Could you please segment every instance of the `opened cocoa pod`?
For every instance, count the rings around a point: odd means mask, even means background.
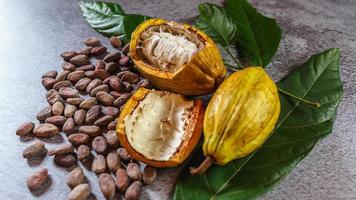
[[[225,77],[226,71],[220,52],[214,41],[204,33],[187,24],[182,24],[157,18],[148,20],[139,25],[133,33],[130,43],[130,55],[133,61],[142,75],[151,81],[156,87],[186,95],[200,95],[212,93]]]
[[[130,155],[135,159],[143,162],[151,166],[158,167],[170,167],[178,165],[184,161],[192,151],[198,142],[201,135],[203,122],[204,110],[203,103],[201,99],[191,100],[187,99],[182,95],[166,91],[148,90],[150,89],[140,88],[129,99],[124,106],[120,114],[117,126],[117,132],[119,140],[122,146],[126,148]]]

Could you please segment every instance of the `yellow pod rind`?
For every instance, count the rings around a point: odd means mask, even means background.
[[[137,68],[143,76],[151,81],[156,86],[164,90],[167,90],[186,95],[199,95],[208,94],[214,91],[224,78],[226,75],[226,70],[219,50],[215,43],[204,33],[187,24],[182,24],[157,18],[147,20],[138,26],[132,34],[130,45],[130,55]],[[151,26],[155,26],[158,25],[167,25],[175,27],[179,27],[197,35],[204,43],[204,47],[195,54],[190,61],[185,64],[177,71],[173,73],[169,72],[161,71],[157,68],[145,62],[144,59],[139,56],[137,52],[138,42],[140,40],[140,36],[145,30]]]
[[[280,111],[280,104],[278,92],[276,85],[261,67],[249,67],[243,70],[238,71],[230,75],[219,87],[214,94],[207,107],[204,119],[204,124],[203,126],[205,139],[203,145],[203,149],[205,156],[212,156],[216,164],[223,165],[235,159],[243,157],[255,150],[264,143],[272,131],[278,119]]]

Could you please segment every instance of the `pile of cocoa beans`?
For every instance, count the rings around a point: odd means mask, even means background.
[[[60,167],[64,167],[70,169],[65,182],[72,189],[67,198],[71,200],[84,200],[91,194],[90,186],[86,181],[83,167],[97,174],[101,191],[106,199],[110,199],[118,195],[128,200],[139,199],[143,185],[151,184],[154,180],[157,173],[155,168],[146,165],[142,171],[140,163],[132,159],[125,148],[120,147],[115,129],[120,110],[131,95],[140,87],[150,88],[151,84],[136,71],[128,54],[129,44],[123,47],[119,38],[115,37],[110,38],[110,43],[115,48],[114,52],[109,52],[97,38],[92,37],[84,41],[86,47],[78,51],[66,51],[60,55],[64,61],[61,66],[63,70],[59,72],[52,70],[42,75],[42,84],[47,90],[45,97],[49,105],[42,109],[36,116],[39,123],[25,122],[18,127],[16,134],[22,138],[35,140],[34,142],[23,151],[23,157],[29,159],[36,157],[53,156],[55,164]],[[46,182],[49,173],[47,168],[41,168],[27,178],[27,186],[31,191],[38,189]],[[57,137],[60,133],[69,141],[50,150],[46,149],[44,138]]]

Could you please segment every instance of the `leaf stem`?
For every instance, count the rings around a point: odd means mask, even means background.
[[[207,156],[203,162],[196,168],[197,167],[191,167],[190,170],[191,175],[195,176],[196,175],[200,175],[204,174],[207,169],[215,162],[214,158],[211,156]]]
[[[320,103],[316,102],[309,101],[302,98],[296,96],[280,88],[278,88],[278,91],[297,100],[298,100],[306,104],[317,107],[317,108],[320,107]]]
[[[239,69],[243,69],[244,68],[240,63],[235,57],[230,50],[228,46],[224,47],[225,50],[233,60],[236,64]]]

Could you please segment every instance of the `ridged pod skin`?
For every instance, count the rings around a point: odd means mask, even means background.
[[[130,98],[126,103],[123,108],[118,119],[116,130],[120,143],[128,152],[133,158],[154,167],[171,167],[176,166],[180,164],[188,157],[195,147],[199,140],[201,136],[203,125],[204,111],[205,111],[202,100],[198,99],[194,100],[194,103],[191,112],[190,118],[186,125],[185,132],[183,137],[185,138],[179,147],[174,154],[169,160],[165,161],[159,161],[148,158],[136,151],[130,144],[127,137],[125,129],[125,121],[126,116],[130,115],[138,105],[140,101],[142,101],[148,93],[153,92],[161,92],[144,88],[139,88]]]
[[[132,34],[130,45],[130,55],[133,61],[142,75],[151,81],[156,86],[164,90],[167,90],[186,95],[200,95],[212,93],[225,77],[226,76],[226,72],[220,52],[215,43],[204,33],[186,24],[182,24],[157,18],[148,20],[139,25]],[[194,54],[194,56],[177,71],[173,72],[162,71],[146,62],[138,52],[138,47],[141,33],[151,26],[158,26],[160,25],[166,25],[183,30],[196,35],[199,40],[203,42],[204,47]]]
[[[278,119],[280,112],[280,102],[277,88],[275,84],[261,67],[250,67],[233,73],[222,83],[214,94],[208,105],[205,113],[203,129],[204,129],[204,137],[203,150],[204,154],[208,159],[204,160],[209,166],[213,163],[220,165],[224,165],[231,161],[245,156],[257,149],[259,146],[263,144],[271,133]],[[201,170],[191,169],[192,174],[201,174]]]

